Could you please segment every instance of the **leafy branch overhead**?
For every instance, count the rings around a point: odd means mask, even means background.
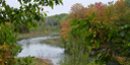
[[[44,16],[46,16],[46,13],[45,12],[41,13],[44,9],[43,10],[43,6],[50,6],[52,8],[55,6],[53,5],[58,5],[62,4],[62,0],[18,0],[19,4],[20,2],[20,7],[18,8],[10,7],[6,2],[6,0],[0,0],[0,23],[10,22],[11,23],[15,25],[16,27],[14,28],[18,28],[19,30],[19,28],[24,26],[25,27],[26,25],[26,28],[31,27],[36,25],[36,22],[40,21],[44,21]]]
[[[37,22],[43,22],[44,20],[45,12],[43,12],[43,6],[49,6],[53,8],[55,4],[56,5],[62,4],[62,0],[17,0],[20,4],[19,8],[15,8],[8,5],[6,1],[10,1],[8,0],[0,0],[0,65],[15,65],[22,64],[26,62],[27,65],[32,65],[31,60],[32,62],[32,58],[18,59],[17,60],[16,55],[20,52],[21,48],[16,42],[17,37],[15,33],[17,32],[21,32],[20,33],[27,30],[28,32],[30,28],[36,26],[37,24]],[[13,3],[13,0],[12,1]]]
[[[63,4],[62,1],[63,0],[42,0],[44,1],[40,0],[32,0],[34,1],[30,0],[18,0],[22,6],[23,5],[34,3],[32,4],[36,5],[40,6],[38,5],[43,6],[48,6],[53,7],[54,5]]]

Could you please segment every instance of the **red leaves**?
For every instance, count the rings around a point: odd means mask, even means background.
[[[104,6],[105,5],[101,2],[97,3],[95,3],[95,7],[98,9],[102,9]]]

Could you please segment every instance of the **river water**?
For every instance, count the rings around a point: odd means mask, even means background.
[[[48,59],[52,61],[53,65],[59,65],[60,60],[63,58],[64,54],[64,48],[62,48],[54,46],[48,45],[46,42],[46,45],[43,41],[41,44],[41,41],[48,40],[48,39],[52,39],[59,38],[58,36],[45,36],[43,37],[38,37],[27,39],[25,39],[18,41],[18,45],[19,43],[22,47],[22,51],[18,54],[18,57],[24,57],[31,56],[43,59]]]

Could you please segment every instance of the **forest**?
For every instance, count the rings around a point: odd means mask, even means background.
[[[129,48],[130,43],[129,39],[130,31],[129,32],[130,26],[130,22],[129,24],[130,18],[130,4],[129,6],[130,1],[126,0],[118,0],[117,2],[113,3],[114,2],[109,2],[107,5],[100,2],[93,4],[89,5],[88,7],[84,7],[83,5],[78,3],[73,5],[71,9],[71,11],[68,18],[62,24],[61,32],[62,38],[66,41],[65,45],[66,53],[70,54],[71,60],[70,58],[66,60],[68,62],[64,65],[72,65],[70,64],[77,65],[130,65],[130,46]],[[81,12],[82,10],[82,14]],[[76,61],[78,62],[75,62]]]
[[[50,16],[47,16],[47,14],[44,10],[44,6],[48,6],[54,9],[54,7],[58,5],[63,6],[64,2],[63,0],[43,0],[45,1],[39,0],[17,0],[20,4],[20,8],[16,8],[9,6],[6,2],[6,0],[0,0],[0,65],[130,65],[130,30],[129,32],[130,26],[130,0],[122,0],[112,1],[105,4],[101,2],[96,2],[96,3],[85,6],[80,3],[76,3],[71,6],[71,11],[68,13],[63,13]]]

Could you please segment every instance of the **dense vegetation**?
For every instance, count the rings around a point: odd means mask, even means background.
[[[20,7],[18,8],[14,8],[9,6],[6,2],[8,0],[0,0],[0,65],[32,65],[31,62],[30,58],[24,58],[23,61],[19,59],[16,58],[18,52],[19,54],[21,47],[17,44],[16,43],[16,37],[17,39],[16,33],[26,32],[29,31],[30,28],[36,26],[36,23],[39,21],[44,21],[44,18],[45,14],[40,12],[44,10],[43,9],[41,6],[49,6],[53,8],[54,5],[62,4],[62,0],[43,0],[45,1],[37,0],[16,0],[20,3]]]
[[[108,4],[104,4],[100,2],[98,3],[92,4],[87,7],[85,7],[82,5],[77,3],[72,6],[70,14],[64,14],[56,15],[45,18],[46,14],[43,9],[42,6],[49,6],[53,8],[54,5],[62,4],[62,0],[43,0],[45,1],[39,0],[17,0],[20,4],[20,8],[16,8],[10,7],[7,3],[6,5],[6,0],[0,0],[0,65],[38,65],[37,63],[43,64],[35,61],[38,60],[42,61],[42,60],[31,57],[19,58],[17,58],[17,54],[21,51],[21,47],[16,43],[17,39],[17,35],[20,33],[24,33],[28,32],[34,27],[38,25],[42,26],[38,28],[40,30],[44,28],[49,29],[53,31],[57,31],[61,26],[61,35],[65,43],[64,45],[66,54],[65,58],[61,64],[62,65],[130,65],[130,29],[130,0],[119,0],[114,3],[115,2],[109,2]],[[43,23],[45,19],[45,23],[43,25]]]
[[[114,3],[112,2],[107,3],[109,4],[104,4],[100,2],[99,3],[91,4],[90,6],[86,7],[82,6],[84,5],[78,4],[78,3],[72,6],[70,15],[69,15],[68,19],[64,21],[61,25],[61,34],[64,40],[65,41],[66,41],[65,45],[66,53],[69,54],[69,58],[68,56],[63,63],[63,65],[104,65],[130,65],[130,24],[130,7],[129,5],[130,1],[128,0],[118,0],[118,1]]]
[[[49,16],[45,18],[45,22],[43,26],[44,30],[47,30],[49,32],[58,32],[59,34],[60,26],[61,21],[65,19],[68,15],[69,14],[63,13],[62,14]]]

